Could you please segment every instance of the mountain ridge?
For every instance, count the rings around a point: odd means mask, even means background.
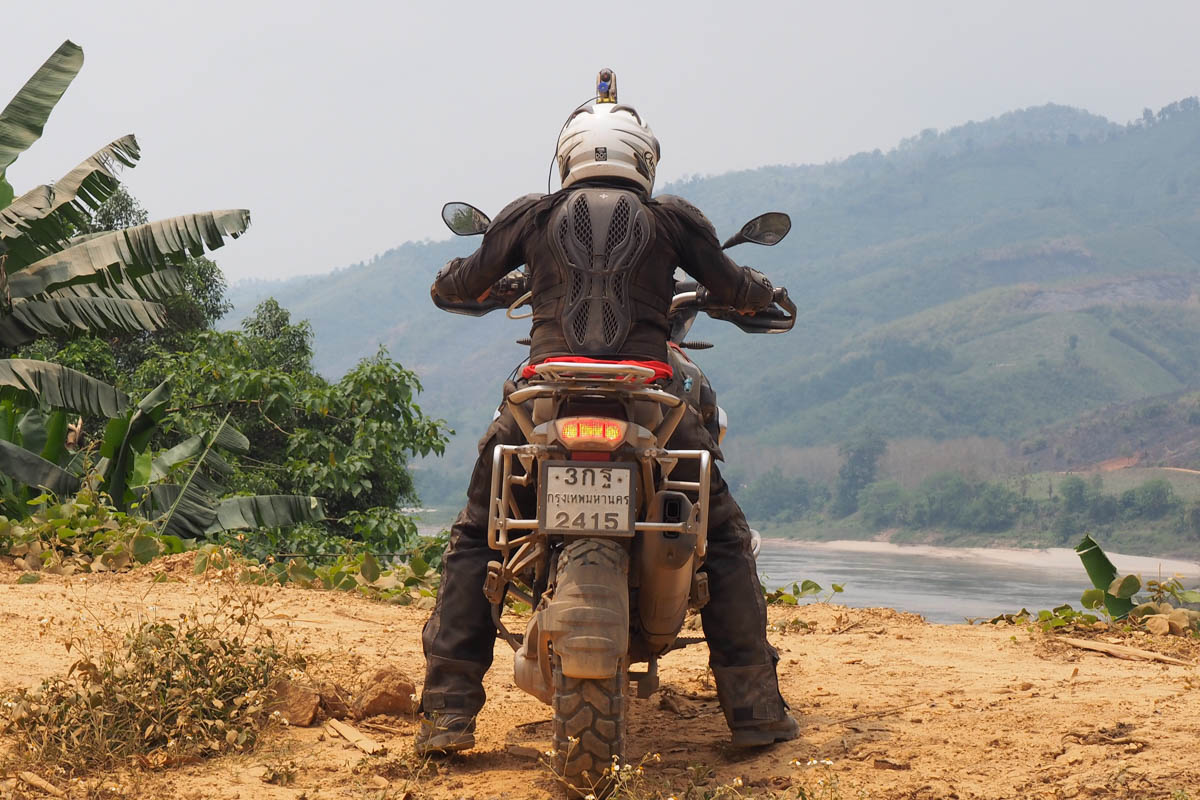
[[[890,436],[997,436],[1013,441],[1078,414],[1192,386],[1200,372],[1200,307],[1192,299],[1200,269],[1200,102],[1190,97],[1123,127],[1081,110],[1049,104],[906,139],[890,152],[861,153],[826,165],[774,166],[691,179],[664,186],[702,208],[723,235],[763,209],[779,208],[793,215],[791,236],[776,248],[737,248],[734,259],[757,266],[789,290],[800,308],[796,329],[783,337],[752,337],[702,318],[693,331],[719,348],[700,357],[733,421],[731,437],[748,442],[782,440],[805,446],[835,442],[867,423]],[[478,240],[410,242],[330,274],[232,287],[232,326],[268,293],[315,328],[318,369],[336,375],[381,345],[422,377],[427,389],[421,404],[462,431],[444,464],[422,465],[463,475],[475,438],[499,400],[499,385],[525,352],[513,343],[526,329],[496,314],[480,319],[441,314],[426,299],[428,283],[445,260],[471,252]]]

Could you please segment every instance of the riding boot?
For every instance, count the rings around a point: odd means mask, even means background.
[[[775,665],[775,663],[736,667],[712,667],[717,686],[718,699],[732,734],[732,745],[739,747],[763,746],[796,738],[800,727],[788,712],[788,706],[779,693]]]
[[[701,610],[701,618],[710,653],[710,664],[716,680],[719,700],[732,733],[734,746],[760,746],[796,738],[799,729],[779,691],[776,669],[778,654],[766,639],[766,607],[752,550],[752,534],[743,514],[714,464],[711,473],[708,544],[703,571],[707,574],[710,600]],[[711,446],[711,439],[697,418],[675,435],[686,437],[687,446]]]
[[[433,612],[424,628],[422,637],[427,666],[420,707],[424,717],[414,745],[419,754],[464,750],[474,745],[475,718],[485,703],[483,679],[492,662],[496,631],[491,605],[482,592],[488,563],[497,556],[487,543],[487,517],[490,494],[492,450],[496,444],[507,444],[521,441],[520,429],[507,409],[490,426],[479,443],[480,454],[467,493],[467,505],[455,520],[442,562],[442,580]]]
[[[476,662],[448,659],[430,655],[427,659],[427,674],[426,685],[453,687],[451,691],[427,690],[423,692],[420,708],[422,715],[420,727],[414,741],[414,750],[419,757],[436,754],[445,754],[469,749],[475,745],[475,719],[485,700],[482,679],[487,666]]]

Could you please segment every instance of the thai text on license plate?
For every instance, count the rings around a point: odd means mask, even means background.
[[[608,464],[582,465],[578,462],[555,462],[544,464],[541,484],[542,490],[542,528],[548,533],[598,533],[631,535],[634,531],[633,506],[633,466],[626,464]]]

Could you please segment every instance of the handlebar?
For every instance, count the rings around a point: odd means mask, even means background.
[[[796,306],[790,299],[785,288],[779,287],[774,290],[773,297],[774,306],[751,313],[743,314],[727,306],[710,304],[707,290],[702,286],[697,286],[694,290],[679,293],[674,296],[668,316],[679,313],[703,311],[713,318],[730,322],[746,333],[757,334],[775,334],[790,331],[795,324],[796,316]]]

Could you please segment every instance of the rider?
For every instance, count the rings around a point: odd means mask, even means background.
[[[435,302],[461,303],[482,300],[504,286],[504,274],[525,263],[532,296],[531,365],[550,360],[634,361],[654,367],[659,377],[670,377],[667,316],[674,291],[674,271],[677,264],[706,287],[712,301],[749,314],[773,305],[774,288],[762,273],[736,265],[722,252],[711,223],[687,201],[673,196],[650,197],[660,152],[658,141],[635,109],[601,96],[601,102],[576,110],[561,132],[556,153],[563,189],[550,195],[527,195],[504,207],[488,229],[478,250],[466,258],[452,260],[439,272],[431,290]],[[494,558],[486,537],[493,448],[498,444],[523,444],[522,433],[505,404],[482,438],[464,509],[453,524],[435,609],[422,634],[427,667],[421,702],[422,724],[414,745],[418,754],[464,750],[474,746],[475,716],[484,704],[483,676],[491,664],[496,630],[483,588],[488,562]],[[767,643],[765,606],[752,553],[750,528],[714,464],[712,468],[707,556],[703,568],[708,577],[710,600],[700,611],[720,703],[736,746],[759,746],[795,738],[799,729],[777,687],[777,652]],[[690,408],[666,446],[670,448],[720,451],[696,409]],[[677,468],[679,480],[697,480],[682,463]]]

